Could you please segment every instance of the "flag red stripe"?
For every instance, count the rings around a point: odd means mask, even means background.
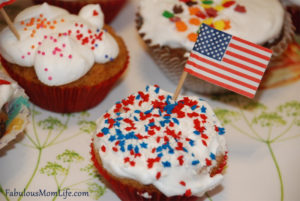
[[[209,73],[216,76],[224,79],[235,83],[248,88],[253,90],[257,90],[257,87],[251,85],[244,82],[225,75],[212,70],[207,68],[204,66],[199,65],[189,60],[188,60],[186,64],[188,64],[198,69]]]
[[[223,60],[222,61],[235,66],[246,70],[250,72],[254,73],[261,76],[265,73],[264,72],[257,70],[243,64],[239,63],[235,61],[233,61],[227,58],[223,58]]]
[[[0,85],[9,85],[10,83],[10,82],[6,80],[1,80],[0,78]]]
[[[272,53],[272,50],[269,49],[253,43],[237,37],[236,36],[232,36],[232,40],[233,39],[240,42],[248,45],[261,50],[269,53]]]
[[[238,50],[254,56],[264,60],[269,61],[269,57],[258,53],[248,49],[232,43],[231,44],[230,42],[229,47],[231,47]]]
[[[248,97],[251,98],[253,98],[255,94],[250,93],[245,91],[224,83],[211,78],[207,77],[196,72],[190,69],[185,68],[185,71],[197,77],[207,81],[209,82],[217,85],[230,90],[238,93]]]
[[[190,57],[192,57],[196,59],[205,63],[207,63],[213,66],[223,70],[239,76],[247,79],[257,83],[260,83],[260,79],[258,79],[243,73],[227,67],[222,65],[209,60],[199,56],[193,53],[191,53]]]
[[[246,57],[235,53],[230,51],[226,51],[226,53],[224,54],[226,54],[239,59],[244,61],[255,65],[260,67],[265,68],[268,66],[259,62]]]

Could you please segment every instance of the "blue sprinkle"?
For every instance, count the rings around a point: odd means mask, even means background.
[[[135,135],[135,133],[133,132],[129,132],[131,133],[127,133],[125,136],[125,138],[126,140],[131,139],[138,139]]]
[[[176,105],[177,104],[169,104],[164,107],[164,111],[168,112],[166,113],[168,114],[172,114],[172,111]]]
[[[135,116],[134,115],[134,120],[137,121],[139,121],[139,119]]]
[[[116,121],[120,121],[124,119],[122,117],[118,117],[117,119],[116,117]]]
[[[127,147],[127,150],[130,151],[133,149],[133,145],[131,144],[130,143]]]
[[[99,27],[96,31],[96,32],[100,32],[100,31]]]
[[[135,146],[134,151],[137,155],[139,152],[139,147],[137,146]]]
[[[170,119],[172,117],[168,116],[164,116],[164,119]]]
[[[160,89],[158,86],[155,90],[155,93],[158,94]]]
[[[106,118],[105,123],[108,124],[108,119],[107,120]]]
[[[120,116],[121,113],[119,112],[115,114],[118,116]]]
[[[171,163],[168,161],[164,161],[166,162],[162,162],[163,166],[166,167],[171,167]]]
[[[165,121],[160,121],[161,128],[162,127],[166,126],[165,125]]]
[[[109,58],[108,57],[107,53],[106,55],[105,53],[105,59]]]
[[[179,124],[179,120],[176,118],[172,118],[173,122],[177,124],[178,126]]]
[[[170,154],[174,154],[174,149],[170,148],[169,149],[168,153]]]
[[[98,44],[93,45],[96,47],[98,47]]]
[[[190,140],[189,143],[191,146],[194,146],[195,144],[196,143],[192,140]]]
[[[157,157],[162,158],[163,157],[163,153],[159,153],[157,156]]]
[[[152,109],[145,111],[144,114],[148,114],[152,112],[153,108]]]
[[[139,93],[136,97],[136,98],[138,101],[141,97]]]
[[[111,135],[109,139],[109,141],[113,142],[114,141],[116,140],[116,137],[112,135]]]
[[[125,152],[125,147],[124,146],[120,146],[120,150],[123,152]]]
[[[120,127],[120,122],[118,121],[117,120],[114,124],[115,127]]]
[[[184,146],[183,148],[184,152],[188,152],[188,151]]]
[[[141,111],[140,110],[136,110],[133,112],[139,114]]]
[[[141,148],[147,148],[148,146],[148,144],[144,142],[143,142],[140,144]]]
[[[197,105],[194,105],[190,108],[193,110],[195,110],[197,107]]]
[[[115,59],[111,57],[110,60],[111,61],[113,61]]]
[[[149,88],[148,84],[145,89],[146,89],[147,93],[149,89]]]
[[[172,104],[170,102],[170,99],[172,99],[171,95],[168,95],[166,99],[166,103],[168,104]]]
[[[195,157],[194,153],[190,154],[193,156],[191,157]]]
[[[217,133],[220,135],[226,134],[225,133],[225,128],[218,127],[219,132]]]
[[[151,123],[150,123],[147,125],[151,127],[156,125],[155,124],[154,122],[153,122]]]
[[[215,154],[211,153],[210,154],[210,158],[213,160],[217,159],[216,158]]]
[[[105,127],[101,129],[101,132],[105,135],[109,133],[109,129]]]
[[[197,135],[200,135],[200,132],[196,130],[193,132],[193,133]]]
[[[204,113],[206,113],[207,108],[204,106],[201,107],[201,112]]]
[[[164,149],[162,148],[164,147],[160,146],[156,148],[156,152],[160,152]]]
[[[148,132],[149,129],[147,125],[144,125],[146,133],[147,132]]]
[[[157,110],[159,111],[159,115],[162,116],[162,114],[161,110]]]
[[[198,160],[194,160],[193,162],[192,160],[192,165],[194,165],[194,166],[200,163],[200,161]]]

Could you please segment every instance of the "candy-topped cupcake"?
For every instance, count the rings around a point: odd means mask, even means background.
[[[99,5],[88,5],[82,8],[78,15],[71,15],[66,10],[45,4],[28,7],[16,16],[14,24],[20,36],[20,40],[18,40],[7,27],[0,33],[0,51],[3,65],[10,75],[14,79],[24,88],[31,101],[41,107],[56,112],[74,112],[88,109],[98,104],[106,95],[116,81],[126,69],[128,62],[128,53],[124,42],[112,29],[104,24],[103,14]]]
[[[150,86],[145,90],[131,95],[116,104],[98,120],[97,130],[94,136],[92,147],[93,160],[100,173],[110,185],[112,189],[123,201],[128,200],[195,200],[206,192],[219,185],[223,178],[222,172],[227,160],[227,150],[225,140],[225,132],[209,105],[203,100],[196,97],[179,97],[177,101],[172,100],[171,94],[164,91],[157,86]]]
[[[193,46],[196,41],[200,25],[204,23],[217,29],[246,40],[269,48],[273,50],[273,57],[277,57],[282,54],[291,40],[293,35],[291,20],[285,11],[279,0],[216,0],[201,0],[197,1],[191,0],[141,0],[137,16],[137,28],[140,35],[147,45],[154,59],[171,80],[177,83],[182,72],[190,51],[192,50]],[[221,92],[225,90],[192,77],[188,77],[185,83],[185,87],[198,92],[209,93]]]

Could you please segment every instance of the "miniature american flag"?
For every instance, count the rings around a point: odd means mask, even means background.
[[[0,0],[0,8],[1,8],[14,2],[16,0]]]
[[[200,32],[197,40],[190,54],[190,56],[185,66],[185,71],[195,76],[212,83],[251,98],[254,97],[268,64],[272,55],[272,51],[268,49],[223,32],[215,29],[203,23],[200,28]]]

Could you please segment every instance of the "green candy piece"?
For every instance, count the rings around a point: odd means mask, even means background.
[[[207,5],[212,4],[213,4],[213,1],[211,0],[204,0],[206,1],[202,1],[202,3]]]
[[[170,12],[165,10],[162,15],[167,18],[171,18],[174,17],[174,14]]]

